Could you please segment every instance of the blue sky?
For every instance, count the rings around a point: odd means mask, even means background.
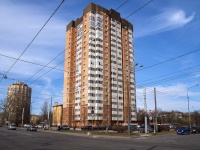
[[[146,92],[147,108],[151,110],[154,109],[154,103],[153,90],[156,86],[157,94],[157,104],[158,108],[167,111],[176,110],[188,112],[187,89],[190,100],[190,111],[200,110],[200,86],[192,87],[200,82],[200,63],[199,59],[200,53],[200,32],[199,28],[200,24],[200,1],[196,0],[155,0],[126,19],[134,25],[134,40],[135,62],[139,64],[136,68],[137,100],[137,108],[144,108],[144,99],[143,90],[146,86]],[[72,20],[82,16],[83,10],[91,1],[108,9],[116,9],[127,0],[103,0],[99,1],[79,0],[69,0],[65,1],[20,59],[8,73],[8,79],[3,79],[0,83],[0,99],[6,98],[7,87],[17,81],[22,81],[27,84],[32,88],[32,114],[39,114],[42,103],[46,100],[50,103],[51,96],[54,102],[62,103],[63,73],[63,62],[64,58],[65,40],[66,25]],[[31,1],[21,0],[1,0],[0,5],[0,75],[5,74],[16,60],[8,57],[18,58],[36,34],[61,2],[61,0],[35,0]],[[121,15],[124,19],[142,6],[150,1],[148,0],[130,0],[117,10]],[[50,68],[45,68],[41,70],[42,67],[34,64],[46,65],[50,60],[54,59],[48,66],[58,68],[50,71]],[[62,52],[55,60],[54,58]],[[24,62],[20,60],[31,62],[31,63]],[[142,68],[138,67],[143,64]]]

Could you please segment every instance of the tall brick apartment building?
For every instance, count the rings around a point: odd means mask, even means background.
[[[23,123],[30,123],[30,111],[31,97],[31,93],[32,89],[22,82],[16,82],[8,87],[7,96],[7,104],[6,102],[7,107],[7,109],[6,107],[8,113],[7,116],[7,121],[11,123],[15,123],[17,125],[22,124],[22,120],[23,118]]]
[[[119,13],[112,9],[108,10],[91,2],[83,11],[83,15],[75,21],[71,21],[67,26],[66,33],[66,41],[65,64],[64,80],[63,111],[62,124],[79,127],[89,125],[101,125],[99,126],[127,123],[130,117],[131,122],[136,121],[136,107],[134,66],[133,33],[133,25],[126,20],[120,17]]]

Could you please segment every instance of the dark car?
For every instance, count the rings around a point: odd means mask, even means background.
[[[130,129],[133,131],[137,131],[138,129],[138,125],[130,125]]]
[[[165,124],[161,124],[160,127],[162,131],[170,131],[170,126]]]
[[[183,126],[181,127],[177,130],[177,134],[183,134],[181,135],[190,134],[190,128],[187,126]]]
[[[138,132],[141,133],[145,133],[145,126],[141,126],[138,128]],[[150,133],[148,132],[153,132],[155,130],[149,126],[147,126],[147,132]]]
[[[62,130],[70,130],[70,127],[66,125],[64,125],[59,128]]]
[[[162,130],[161,126],[159,125],[157,125],[157,129],[156,132],[161,132]],[[154,125],[149,125],[150,127],[154,129]]]
[[[82,129],[80,130],[85,131],[89,131],[90,130],[91,131],[92,130],[92,126],[84,126],[80,128]]]
[[[27,131],[37,131],[37,127],[35,126],[29,126],[28,128],[27,126]]]
[[[200,133],[200,126],[193,126],[191,129],[191,133]]]

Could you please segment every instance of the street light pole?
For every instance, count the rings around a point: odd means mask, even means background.
[[[108,115],[109,117],[108,112],[108,95],[106,92],[106,123],[107,124],[106,127],[106,133],[108,133],[108,126],[109,128],[108,122],[109,124],[108,119]],[[107,92],[108,92],[107,88],[106,87],[106,91]]]
[[[128,133],[130,136],[130,108],[129,95],[129,89],[128,91],[129,87],[128,88],[129,84],[127,80],[127,111],[128,115],[127,113],[128,117]]]
[[[189,102],[189,98],[188,91],[190,88],[198,86],[200,84],[197,84],[188,88],[187,89],[187,96],[188,102],[188,106],[189,120],[189,125],[191,129],[191,118],[190,113]]]
[[[24,114],[24,109],[23,107],[22,114],[22,128],[23,126]]]
[[[147,110],[146,97],[146,88],[144,88],[144,107],[145,111],[144,109],[145,113],[145,117],[144,119],[145,127],[145,133],[147,133]]]

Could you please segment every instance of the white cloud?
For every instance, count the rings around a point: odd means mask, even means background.
[[[47,6],[29,5],[21,3],[22,4],[14,4],[10,1],[4,1],[0,7],[0,20],[4,20],[0,22],[0,34],[1,32],[0,41],[0,54],[13,57],[18,58],[23,51],[27,46],[36,34],[41,28],[50,16],[54,10],[48,4]],[[51,19],[39,35],[23,55],[20,59],[26,60],[32,62],[39,64],[45,65],[62,51],[65,49],[65,33],[67,20],[62,20],[56,16],[60,15],[59,14],[59,10]],[[15,79],[23,78],[27,78],[37,72],[41,67],[18,61],[14,67],[9,71],[11,77],[12,74]],[[11,67],[15,60],[0,56],[0,72],[4,73]],[[54,67],[64,59],[64,55],[61,56],[48,65]],[[63,68],[63,64],[61,64],[58,68]]]
[[[179,10],[171,9],[171,8],[163,11],[162,13],[155,16],[149,19],[144,21],[143,26],[142,24],[136,26],[135,28],[137,28],[136,32],[135,37],[139,37],[148,35],[157,33],[171,30],[182,27],[190,22],[194,19],[195,13],[194,11],[190,16],[186,16],[186,12],[182,11],[184,10]],[[136,27],[138,26],[138,28]]]

